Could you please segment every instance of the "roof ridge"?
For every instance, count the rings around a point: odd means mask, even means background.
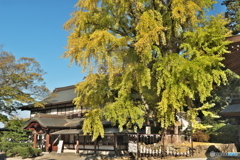
[[[65,115],[49,114],[38,113],[33,117],[36,118],[48,118],[61,119],[67,119],[67,116]]]
[[[68,86],[56,88],[53,90],[53,94],[55,92],[64,91],[62,90],[67,90],[72,89],[77,87],[74,85],[70,85],[72,86]]]

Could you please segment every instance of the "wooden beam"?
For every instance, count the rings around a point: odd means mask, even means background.
[[[94,153],[96,156],[96,150],[97,140],[95,140],[94,143]]]
[[[235,42],[239,42],[240,40],[240,35],[235,35],[233,36],[227,37],[226,40],[232,41],[234,43]]]
[[[115,156],[119,155],[118,154],[118,147],[117,142],[118,144],[117,140],[117,136],[114,132],[114,146]]]

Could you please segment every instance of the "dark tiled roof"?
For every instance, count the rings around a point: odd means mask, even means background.
[[[65,129],[63,130],[62,130],[51,133],[53,135],[55,135],[66,134],[64,135],[69,134],[83,134],[83,133],[82,129]],[[104,130],[105,134],[109,134],[120,133],[130,133],[126,130],[122,131],[124,132],[119,132],[119,129],[117,128],[105,128]]]
[[[45,106],[52,106],[62,104],[70,104],[68,103],[72,104],[73,99],[77,97],[77,93],[75,91],[75,87],[73,84],[72,86],[62,87],[54,89],[54,90],[51,95],[51,96],[45,99],[44,101],[46,102]],[[25,110],[30,110],[34,109],[33,105],[27,105],[22,107],[21,107],[18,109]]]
[[[0,128],[0,131],[10,131],[6,128]]]
[[[82,127],[83,123],[85,118],[76,118],[72,119],[66,119],[67,123],[63,125],[66,127],[74,128],[75,127],[79,127],[77,126]]]
[[[35,115],[34,118],[49,118],[62,119],[67,119],[67,116],[66,115],[62,115],[50,114],[39,114],[39,113]]]
[[[64,119],[60,119],[50,118],[33,118],[30,122],[30,123],[33,122],[37,122],[42,126],[47,128],[52,127],[64,127],[64,123],[65,124],[68,122]]]
[[[226,108],[220,112],[220,115],[225,116],[240,116],[240,104],[233,104],[226,106]]]
[[[27,128],[30,124],[35,122],[39,123],[42,127],[49,128],[78,128],[82,126],[84,119],[84,118],[67,119],[67,117],[65,116],[55,115],[37,114],[36,116],[27,123],[25,124],[24,128]]]
[[[59,135],[64,134],[62,135],[71,134],[82,134],[83,133],[81,129],[65,129],[63,130],[62,130],[51,133],[53,135]]]
[[[77,93],[75,93],[75,86],[73,85],[71,86],[64,87],[58,88],[56,88],[53,92],[53,96],[49,98],[46,99],[47,103],[52,104],[67,102],[72,101],[76,96],[77,98]]]

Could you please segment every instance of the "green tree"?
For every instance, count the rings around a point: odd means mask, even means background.
[[[23,130],[24,122],[22,119],[15,118],[11,118],[5,125],[6,128],[10,130],[9,131],[3,132],[3,134],[1,138],[1,141],[4,142],[8,142],[8,141],[17,143],[29,141],[29,137],[28,137],[31,132]]]
[[[221,112],[225,106],[229,104],[229,100],[232,98],[238,96],[236,95],[240,95],[240,76],[235,73],[228,69],[226,71],[225,69],[226,76],[228,80],[228,82],[224,85],[216,86],[212,92],[211,95],[213,96],[207,100],[210,101],[208,102],[215,103],[215,106],[212,108],[211,109],[215,114],[219,114],[220,110]]]
[[[74,100],[76,105],[88,107],[91,111],[87,114],[84,122],[83,129],[85,134],[93,134],[93,140],[100,135],[103,136],[103,129],[102,120],[108,120],[117,125],[122,130],[124,126],[137,128],[141,128],[144,122],[149,123],[149,119],[152,119],[160,124],[163,129],[175,123],[176,114],[180,112],[185,112],[188,119],[193,123],[193,127],[197,128],[201,126],[195,122],[195,118],[200,112],[214,106],[206,102],[206,98],[210,96],[214,86],[226,82],[226,76],[222,68],[222,56],[226,51],[226,45],[230,43],[225,41],[225,37],[229,36],[228,31],[225,27],[226,23],[225,19],[221,15],[206,17],[206,11],[212,8],[214,1],[210,0],[94,0],[80,0],[76,3],[77,8],[76,12],[72,13],[72,17],[64,26],[69,33],[67,50],[62,57],[70,58],[71,63],[75,63],[83,67],[83,71],[88,70],[89,74],[84,82],[79,83],[77,86],[78,97]]]
[[[240,33],[240,0],[224,0],[222,4],[226,6],[227,11],[225,13],[225,17],[229,20],[229,24],[228,22],[227,26],[231,31],[232,29],[232,34],[235,35],[239,33]]]
[[[43,106],[43,103],[41,102],[42,98],[47,96],[49,92],[44,83],[42,75],[45,73],[41,70],[40,65],[37,61],[32,58],[22,57],[16,60],[14,55],[8,52],[4,51],[0,51],[0,89],[1,87],[0,94],[0,121],[6,121],[6,115],[11,115],[15,112],[17,108],[22,106],[24,104],[33,104],[37,107]]]
[[[215,115],[219,114],[219,112],[223,110],[224,107],[228,104],[227,99],[228,97],[229,101],[232,97],[235,97],[240,94],[240,79],[239,75],[235,74],[231,70],[227,69],[226,71],[225,69],[226,76],[228,80],[227,84],[216,87],[214,89],[212,92],[212,97],[207,99],[210,103],[215,103],[215,105],[211,110]],[[227,0],[223,1],[222,5],[226,5],[227,9],[226,13],[225,11],[225,16],[228,20],[228,22],[226,26],[231,30],[233,35],[235,35],[239,33],[240,29],[240,1],[238,0]],[[219,122],[209,116],[207,117],[203,117],[205,122],[211,123],[212,124],[217,123]]]

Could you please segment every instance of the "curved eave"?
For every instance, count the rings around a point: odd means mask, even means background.
[[[38,121],[34,119],[31,120],[26,124],[23,126],[23,129],[25,129],[29,127],[32,123],[37,123],[43,127],[43,128],[47,128],[50,126],[45,125]]]
[[[18,108],[22,110],[22,111],[25,110],[30,110],[39,108],[44,109],[46,108],[47,107],[56,107],[60,105],[71,104],[74,106],[75,105],[71,102],[73,101],[67,101],[63,102],[53,103],[48,103],[43,106],[45,106],[45,108],[41,107],[35,107],[31,104],[32,105],[28,105],[21,107]]]
[[[238,112],[231,112],[227,113],[220,113],[221,116],[226,117],[232,117],[230,118],[235,117],[240,117],[240,113]]]

